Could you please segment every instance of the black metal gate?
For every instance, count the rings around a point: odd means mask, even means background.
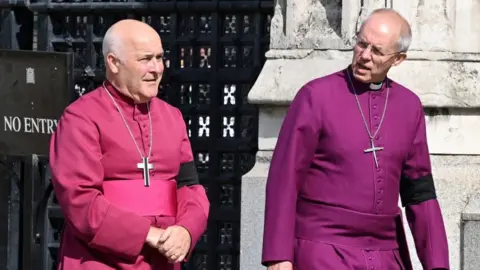
[[[239,270],[240,206],[241,177],[253,167],[257,150],[258,122],[258,109],[247,103],[247,95],[263,66],[269,43],[269,28],[273,7],[273,0],[115,0],[30,0],[27,10],[20,0],[11,1],[16,3],[16,14],[12,10],[13,4],[1,6],[2,18],[0,25],[1,46],[6,48],[47,51],[75,52],[74,90],[79,96],[96,87],[104,78],[101,45],[103,35],[109,26],[120,19],[133,18],[147,22],[160,33],[165,50],[165,63],[167,70],[161,85],[160,97],[182,110],[187,124],[201,182],[207,189],[211,206],[207,232],[196,247],[192,260],[183,267],[187,269],[218,270]],[[35,212],[48,183],[48,159],[32,156],[14,160],[4,159],[3,164],[19,177],[9,182],[19,187],[22,212],[18,261],[19,269],[32,269],[49,270],[54,269],[60,228],[64,220],[53,195],[44,214]],[[10,257],[9,265],[15,265],[15,257]]]

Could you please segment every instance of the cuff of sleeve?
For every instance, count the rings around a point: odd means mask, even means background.
[[[443,219],[438,201],[435,198],[416,205],[408,206],[407,211],[407,217],[409,221],[418,257],[425,269],[449,269],[449,257],[448,244]]]
[[[191,238],[191,244],[188,252],[187,255],[184,260],[185,262],[189,260],[190,259],[196,244],[204,232],[206,228],[206,226],[202,226],[198,220],[192,219],[184,219],[186,220],[181,220],[176,223],[176,225],[184,227],[189,233]]]
[[[264,256],[264,258],[262,258],[261,264],[266,267],[267,267],[273,264],[283,262],[289,262],[293,263],[293,258],[291,258],[286,256],[280,257],[282,256],[268,257]]]
[[[140,253],[144,245],[151,223],[149,219],[139,216],[133,213],[123,211],[111,205],[110,205],[102,222],[91,242],[89,244],[90,247],[110,253],[129,260],[135,260]]]
[[[295,241],[289,241],[285,238],[281,239],[275,239],[280,241],[267,241],[271,238],[268,236],[264,238],[263,247],[262,253],[261,264],[266,267],[271,264],[280,262],[284,262],[288,261],[293,263],[294,259],[294,250],[296,245]]]
[[[427,262],[422,262],[422,263],[425,267],[425,269],[450,269],[448,255],[444,254],[449,252],[443,247],[439,246],[435,247],[437,248],[436,252],[431,252],[432,254],[425,261]]]

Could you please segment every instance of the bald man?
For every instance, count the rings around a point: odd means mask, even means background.
[[[50,163],[54,190],[66,220],[61,240],[58,269],[75,270],[97,270],[108,269],[127,270],[142,269],[165,270],[179,270],[181,262],[189,258],[196,243],[205,230],[209,211],[209,204],[204,188],[200,185],[184,120],[180,111],[156,97],[164,69],[162,44],[159,35],[149,26],[136,20],[123,20],[115,24],[106,32],[103,43],[103,51],[106,68],[106,80],[98,88],[83,96],[67,107],[51,140],[50,153]]]
[[[442,215],[436,196],[429,157],[423,108],[419,99],[413,92],[386,76],[390,68],[399,65],[404,61],[411,42],[411,27],[397,12],[387,9],[380,9],[373,12],[361,26],[354,45],[352,63],[343,70],[308,82],[298,92],[289,108],[281,129],[273,156],[267,181],[263,253],[262,262],[270,270],[375,270],[411,270],[412,266],[408,253],[399,205],[401,200],[413,235],[418,256],[425,270],[440,269],[449,269],[448,248]]]

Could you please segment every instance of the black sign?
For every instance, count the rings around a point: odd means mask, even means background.
[[[65,108],[69,103],[73,85],[73,56],[68,53],[24,51],[0,50],[0,154],[13,155],[27,155],[31,154],[48,155],[49,143],[52,134],[55,130],[59,119]]]

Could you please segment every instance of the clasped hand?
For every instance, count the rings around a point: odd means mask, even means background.
[[[191,242],[191,238],[190,234],[184,227],[175,225],[169,227],[165,230],[153,227],[151,227],[149,232],[147,236],[147,242],[151,247],[155,248],[162,254],[167,258],[170,263],[178,263],[184,260],[190,248]]]
[[[291,262],[287,261],[283,261],[285,262],[280,262],[272,264],[273,265],[268,266],[267,270],[293,270],[293,266]]]

